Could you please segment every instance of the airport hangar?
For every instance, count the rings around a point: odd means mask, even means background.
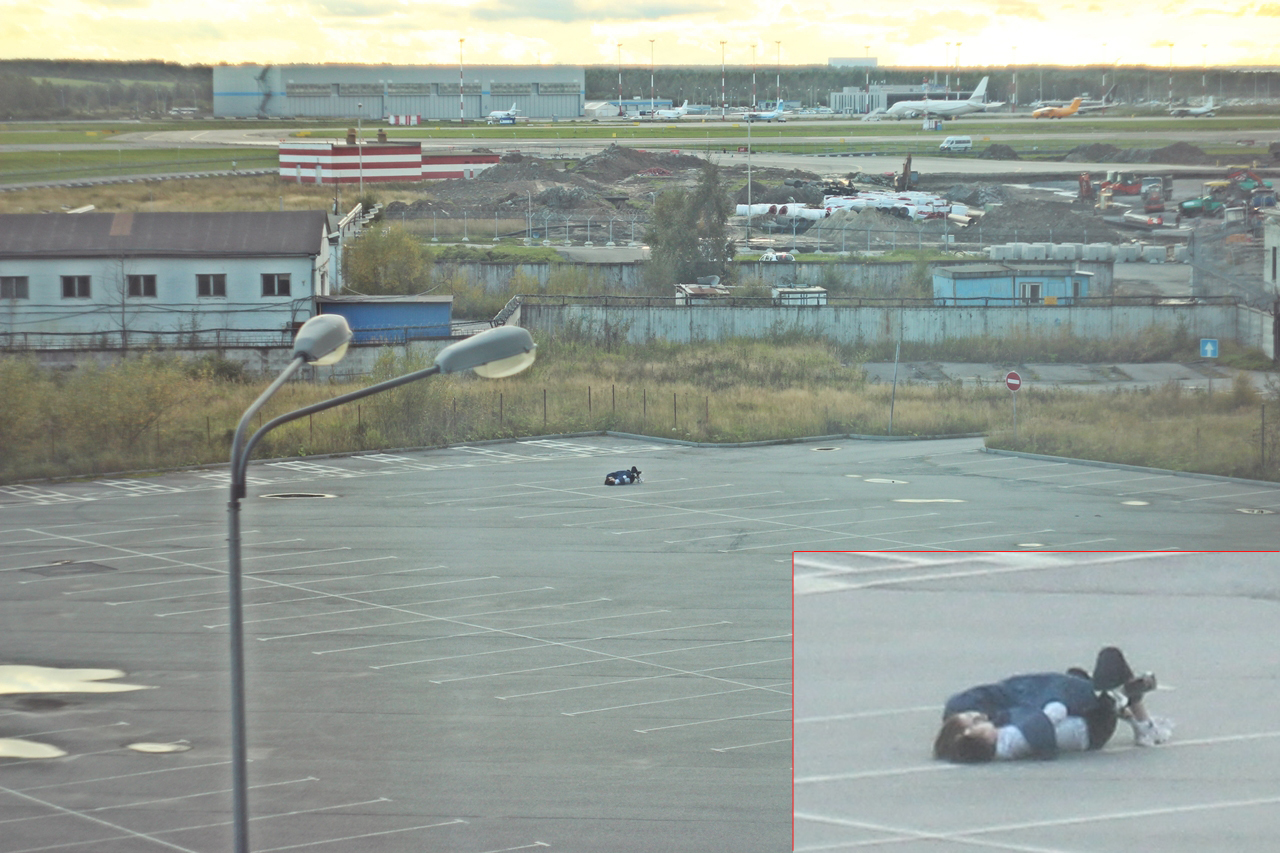
[[[558,117],[575,118],[584,115],[585,93],[585,72],[582,66],[447,66],[273,65],[241,65],[213,67],[213,114],[220,117],[260,117],[271,118],[332,117],[386,120],[393,116],[417,117],[421,120],[457,120],[482,120],[491,112],[516,107],[520,117],[550,119]]]

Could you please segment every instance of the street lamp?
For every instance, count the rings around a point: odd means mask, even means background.
[[[722,120],[726,119],[727,103],[725,97],[725,41],[721,41],[720,44],[722,51],[722,73],[721,94]]]
[[[363,197],[363,179],[362,156],[361,140],[362,126],[362,103],[358,103],[357,106],[358,113],[357,118],[358,123],[356,141],[358,156],[359,188],[360,195]]]
[[[460,76],[459,87],[460,109],[460,125],[465,124],[464,78],[463,65],[463,45],[466,38],[459,38],[459,66]]]
[[[654,103],[656,94],[654,82],[654,45],[655,39],[649,39],[651,47],[651,95],[649,115],[652,120],[655,108]]]
[[[430,368],[423,369],[278,416],[244,439],[252,419],[279,388],[304,364],[327,365],[340,361],[353,335],[344,317],[336,315],[316,315],[304,323],[296,335],[290,363],[244,413],[236,429],[231,447],[228,552],[231,699],[232,727],[233,819],[235,853],[249,853],[243,638],[243,612],[241,590],[240,500],[246,496],[247,465],[254,447],[267,432],[287,422],[434,375],[472,370],[485,378],[501,378],[519,373],[534,362],[536,346],[527,330],[512,325],[495,328],[450,345],[441,350]]]

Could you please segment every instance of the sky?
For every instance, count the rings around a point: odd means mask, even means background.
[[[968,0],[958,8],[931,0],[638,0],[627,3],[593,0],[217,0],[0,0],[0,58],[158,59],[186,64],[325,63],[455,65],[462,63],[604,65],[655,66],[720,65],[722,56],[729,66],[823,65],[831,58],[873,56],[881,65],[928,67],[1019,64],[1200,66],[1280,66],[1280,0],[1151,0],[1141,3],[1076,0]]]

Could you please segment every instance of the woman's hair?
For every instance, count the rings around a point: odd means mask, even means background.
[[[933,753],[935,758],[960,763],[976,763],[994,760],[996,749],[994,744],[980,737],[966,734],[969,723],[958,715],[952,715],[945,720],[934,744]]]

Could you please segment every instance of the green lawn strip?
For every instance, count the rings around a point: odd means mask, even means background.
[[[32,182],[64,180],[145,173],[161,174],[194,170],[203,171],[248,170],[278,167],[277,151],[257,149],[199,148],[166,149],[122,147],[118,149],[97,150],[0,152],[0,172],[6,182]]]

